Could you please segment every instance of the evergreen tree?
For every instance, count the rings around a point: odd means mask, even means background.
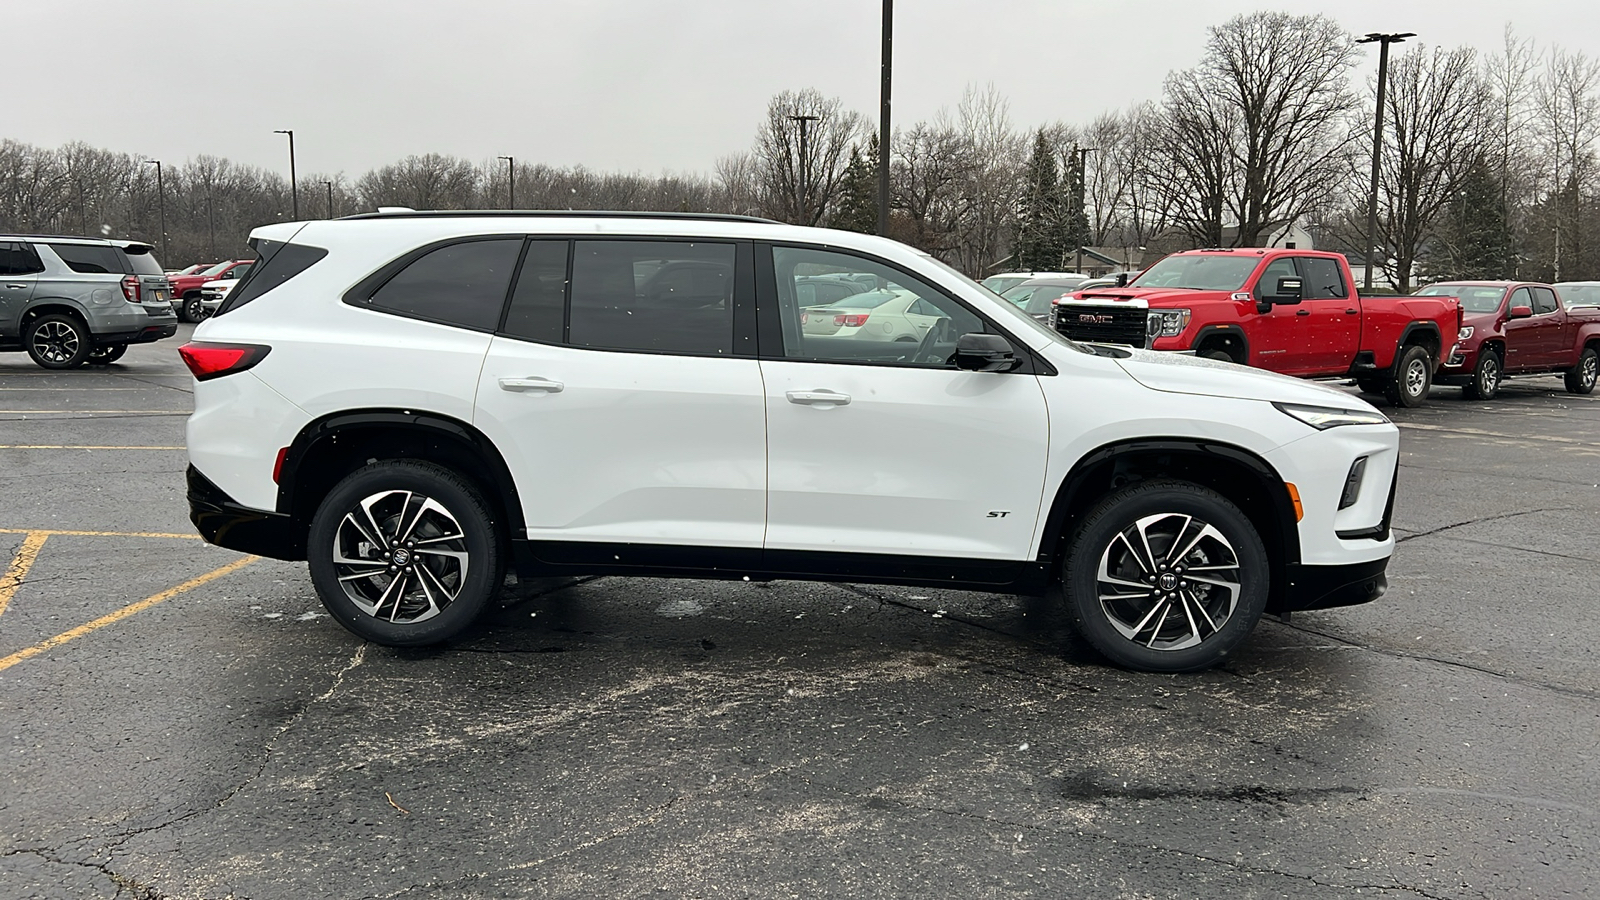
[[[1062,225],[1064,250],[1068,257],[1076,263],[1078,248],[1088,245],[1091,238],[1091,229],[1085,202],[1086,190],[1085,153],[1075,145],[1066,161],[1066,189]]]
[[[1023,271],[1050,271],[1060,268],[1066,247],[1063,225],[1064,213],[1055,155],[1049,147],[1041,128],[1036,134],[1034,146],[1025,171],[1025,186],[1018,214],[1018,224],[1014,258],[1016,269]]]
[[[877,135],[873,135],[869,143],[868,152],[865,158],[858,147],[852,147],[848,163],[842,177],[840,198],[831,223],[832,227],[857,232],[870,234],[876,232],[877,208],[877,192],[876,175],[871,160],[876,160],[878,143]]]
[[[1435,252],[1431,254],[1431,276],[1450,279],[1495,279],[1516,278],[1516,258],[1502,200],[1499,176],[1485,160],[1479,160],[1469,170],[1455,199],[1440,216]]]

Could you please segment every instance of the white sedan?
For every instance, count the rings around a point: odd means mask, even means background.
[[[801,311],[801,331],[808,336],[848,338],[871,341],[919,342],[943,316],[939,309],[908,290],[890,288],[869,291],[852,295],[822,306],[807,307]]]

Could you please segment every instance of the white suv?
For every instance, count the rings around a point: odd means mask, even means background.
[[[840,581],[1041,594],[1057,580],[1082,635],[1114,662],[1169,673],[1213,666],[1247,636],[1261,615],[1371,601],[1385,592],[1399,432],[1375,409],[1337,390],[1226,363],[1069,341],[930,256],[884,238],[734,217],[674,214],[401,212],[259,227],[250,241],[263,260],[181,351],[197,381],[188,432],[191,517],[205,539],[241,551],[307,562],[318,593],[332,615],[360,637],[392,646],[436,643],[461,633],[496,597],[508,563],[524,574],[601,574]],[[803,286],[821,275],[910,295],[938,314],[894,319],[917,330],[915,341],[878,340],[869,308],[853,326],[827,335],[804,328]]]

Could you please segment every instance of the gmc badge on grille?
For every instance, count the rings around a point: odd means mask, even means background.
[[[1090,314],[1079,314],[1078,318],[1079,322],[1097,324],[1112,324],[1114,320],[1113,315]]]

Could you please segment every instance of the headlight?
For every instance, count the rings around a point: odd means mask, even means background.
[[[1345,425],[1364,425],[1385,424],[1390,421],[1379,412],[1332,408],[1283,403],[1273,403],[1277,409],[1319,430]]]
[[[1464,326],[1458,329],[1458,341],[1464,341],[1470,339],[1474,333],[1474,327],[1470,326]]]
[[[1152,337],[1174,337],[1180,335],[1185,329],[1190,321],[1191,313],[1190,309],[1165,309],[1148,311],[1147,333]]]

